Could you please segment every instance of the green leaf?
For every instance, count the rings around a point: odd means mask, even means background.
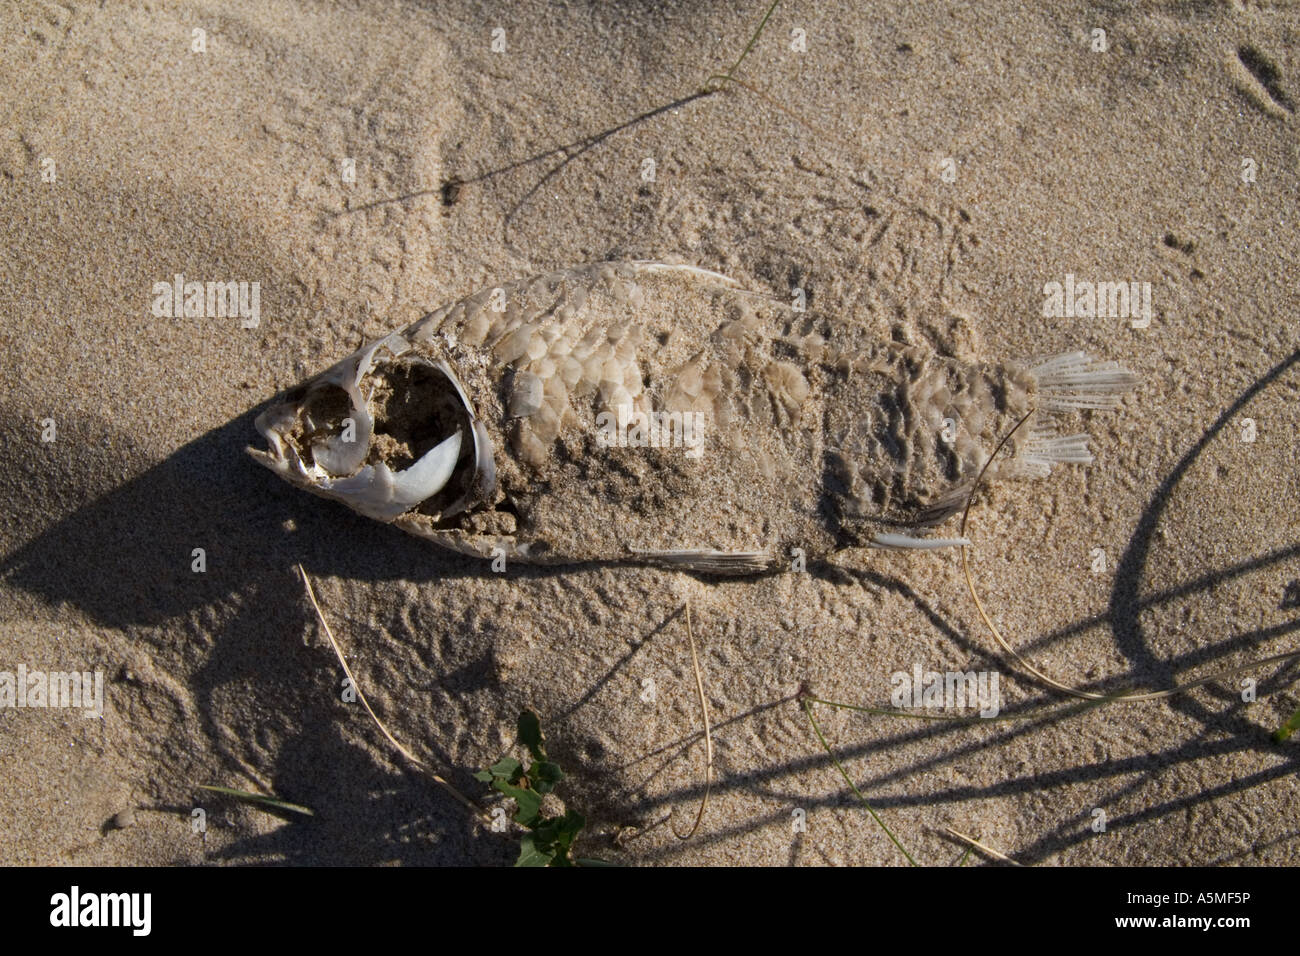
[[[512,783],[516,783],[522,775],[522,764],[513,757],[503,757],[488,770],[492,777],[497,777],[505,779]]]
[[[530,710],[525,710],[519,715],[517,723],[519,739],[526,747],[535,761],[542,762],[547,760],[543,745],[544,739],[542,733],[539,719],[536,713]]]
[[[529,776],[534,788],[540,793],[544,795],[553,791],[556,785],[564,780],[565,776],[558,764],[547,761],[540,761],[529,768]]]
[[[557,826],[558,818],[545,818],[536,822],[536,826],[532,827],[534,838],[540,846],[550,846],[555,843],[558,831]]]
[[[556,840],[557,846],[562,847],[566,855],[578,835],[585,826],[585,817],[576,811],[567,809],[565,815],[560,818]]]
[[[493,779],[493,774],[487,770],[483,770],[473,774],[474,779],[478,780],[485,783],[491,783]]]
[[[521,839],[521,852],[515,864],[516,867],[545,867],[551,864],[553,854],[538,848],[535,838],[532,834],[525,834]]]
[[[555,865],[572,865],[568,853],[575,839],[585,825],[585,818],[575,811],[567,810],[563,816],[546,818],[538,823],[533,832],[537,846],[551,850],[555,855]]]
[[[538,820],[542,801],[542,797],[533,790],[520,788],[499,779],[494,784],[495,788],[507,796],[513,798],[516,802],[518,809],[514,818],[516,822],[530,829],[534,828]]]

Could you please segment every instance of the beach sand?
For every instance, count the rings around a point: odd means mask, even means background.
[[[506,864],[518,853],[517,834],[492,832],[395,752],[344,687],[295,567],[302,563],[368,700],[403,744],[485,807],[499,806],[470,774],[516,748],[515,716],[533,707],[567,776],[557,795],[588,818],[581,854],[632,864],[903,864],[823,750],[796,695],[887,709],[896,672],[997,672],[1005,721],[929,722],[815,707],[815,716],[847,773],[917,861],[942,866],[962,855],[949,826],[1030,865],[1296,864],[1299,749],[1268,736],[1299,704],[1296,665],[1262,667],[1165,700],[1073,711],[998,651],[967,593],[958,553],[869,553],[850,567],[723,581],[652,569],[512,566],[504,575],[289,487],[246,457],[256,410],[278,392],[437,306],[499,281],[591,260],[675,257],[784,297],[802,287],[812,310],[962,359],[1011,360],[1085,349],[1142,376],[1118,412],[1075,415],[1097,461],[988,488],[970,515],[972,578],[1007,641],[1054,679],[1094,690],[1157,689],[1294,647],[1300,622],[1297,299],[1300,247],[1300,11],[1282,6],[993,2],[781,4],[731,86],[691,98],[738,57],[766,9],[764,3],[570,4],[18,3],[1,10],[0,343],[9,380],[0,403],[0,485],[8,505],[0,537],[0,671],[101,671],[103,719],[72,709],[0,707],[0,862],[11,864]],[[260,322],[154,315],[154,285],[175,278],[259,283]],[[1152,319],[1044,316],[1044,287],[1067,278],[1151,283]],[[704,740],[683,610],[689,600],[712,724],[715,783],[699,831],[684,841],[704,791]],[[197,789],[205,783],[276,795],[316,811],[290,820]]]

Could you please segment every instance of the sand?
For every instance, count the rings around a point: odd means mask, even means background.
[[[1296,295],[1300,185],[1300,13],[1282,6],[991,2],[781,5],[737,76],[752,86],[686,100],[737,56],[763,13],[762,3],[596,4],[217,3],[15,4],[0,12],[0,110],[0,342],[9,379],[0,408],[0,486],[9,505],[0,535],[0,671],[101,671],[104,717],[69,709],[0,706],[0,862],[11,864],[498,864],[513,861],[518,841],[483,827],[390,747],[357,704],[342,700],[342,674],[306,600],[295,565],[304,565],[366,695],[398,739],[476,800],[495,805],[471,773],[512,750],[519,709],[534,707],[568,779],[558,795],[589,818],[582,853],[633,864],[899,864],[904,859],[863,810],[816,739],[796,694],[888,708],[896,672],[997,672],[1006,722],[926,723],[817,707],[816,716],[846,770],[918,861],[946,865],[961,854],[948,825],[1028,864],[1295,864],[1298,749],[1267,737],[1298,705],[1295,665],[1263,667],[1166,701],[1072,711],[998,652],[966,592],[957,553],[870,554],[854,567],[727,582],[644,568],[489,569],[290,488],[246,457],[255,411],[276,393],[436,306],[498,281],[594,259],[674,256],[781,296],[803,287],[811,308],[959,358],[1015,359],[1079,349],[1128,365],[1143,381],[1118,413],[1078,415],[1098,461],[991,488],[971,513],[973,578],[1007,640],[1056,680],[1101,691],[1162,687],[1294,647],[1298,615]],[[1044,284],[1075,279],[1151,283],[1152,319],[1044,316]],[[260,322],[154,314],[154,285],[187,279],[260,283]],[[683,841],[703,791],[704,743],[682,608],[689,597],[712,721],[716,780],[699,832]],[[200,791],[203,783],[277,794],[317,813],[290,821]]]

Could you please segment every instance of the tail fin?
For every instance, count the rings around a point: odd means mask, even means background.
[[[1087,445],[1088,435],[1083,433],[1061,436],[1050,426],[1036,426],[1030,432],[1027,440],[1021,447],[1016,459],[1023,474],[1035,477],[1046,477],[1056,463],[1091,464],[1094,459]]]
[[[1134,373],[1114,362],[1095,360],[1083,351],[1060,354],[1031,367],[1029,371],[1036,384],[1035,404],[1042,412],[1065,412],[1083,409],[1110,410],[1119,407],[1121,396],[1140,381]],[[1059,435],[1049,421],[1035,425],[1018,451],[1016,462],[1023,475],[1046,476],[1054,465],[1060,463],[1090,464],[1094,459],[1087,447],[1088,436],[1084,434]]]
[[[1121,395],[1138,382],[1136,375],[1114,362],[1105,362],[1094,360],[1084,352],[1079,351],[1056,356],[1028,369],[1037,384],[1038,408],[1050,411],[1063,411],[1079,409],[1117,409]]]

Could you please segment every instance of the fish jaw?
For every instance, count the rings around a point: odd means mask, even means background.
[[[368,345],[275,400],[254,423],[268,448],[247,450],[254,459],[297,487],[339,502],[374,520],[390,522],[419,508],[439,521],[464,511],[494,494],[496,470],[491,439],[453,368],[443,358],[415,348],[398,332]]]

